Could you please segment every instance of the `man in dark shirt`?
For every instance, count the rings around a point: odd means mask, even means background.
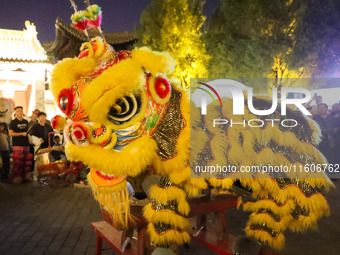
[[[30,152],[29,144],[27,135],[28,125],[28,121],[23,118],[24,114],[23,113],[23,107],[18,105],[15,109],[16,118],[10,122],[9,133],[12,138],[13,148],[12,162],[13,166],[11,173],[10,179],[13,183],[20,184],[24,179],[28,181],[32,180],[30,172],[30,167],[32,163],[31,160],[32,156]]]
[[[322,135],[322,139],[320,143],[318,144],[318,148],[326,158],[329,164],[334,164],[338,162],[336,162],[335,153],[335,146],[334,135],[336,131],[335,120],[336,120],[333,116],[328,114],[328,108],[327,104],[322,103],[317,106],[318,114],[313,117],[314,120],[319,124],[321,131]],[[329,173],[333,175],[329,177],[334,177],[334,173]]]
[[[47,117],[46,113],[42,112],[39,112],[38,115],[38,124],[34,125],[30,131],[29,133],[33,136],[35,136],[39,138],[41,143],[39,149],[47,148],[49,144],[49,140],[48,139],[49,133],[53,132],[53,131],[52,127],[48,124],[46,122],[46,117]],[[51,135],[50,133],[50,141],[52,147],[53,145],[53,134]]]

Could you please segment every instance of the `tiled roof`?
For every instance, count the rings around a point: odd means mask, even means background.
[[[116,44],[120,44],[136,40],[136,38],[133,32],[125,31],[123,32],[116,32],[104,33],[105,38],[108,43],[112,45]],[[82,41],[87,41],[87,39],[84,33],[75,28],[71,25],[66,24],[65,22],[58,18],[57,17],[56,23],[56,27],[65,31],[66,31]],[[95,30],[97,29],[91,29],[87,31],[89,32],[90,37],[93,37],[100,34]]]
[[[22,31],[18,30],[0,29],[0,61],[8,61],[31,62],[43,62],[47,61],[47,56],[45,51],[42,47],[40,43],[37,38],[37,34],[35,26],[28,21],[26,21],[25,24],[27,29]]]
[[[108,33],[104,33],[104,34],[106,41],[110,43],[111,44],[119,44],[136,40],[136,38],[133,32],[125,31],[123,32],[118,32]]]

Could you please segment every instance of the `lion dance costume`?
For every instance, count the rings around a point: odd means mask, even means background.
[[[329,207],[322,193],[333,185],[324,174],[317,173],[311,178],[285,176],[281,178],[256,178],[244,175],[220,176],[213,178],[190,178],[190,115],[200,114],[198,109],[191,112],[188,92],[184,90],[174,81],[169,79],[175,68],[175,62],[168,53],[151,51],[147,48],[137,48],[130,52],[126,51],[115,52],[102,38],[97,37],[83,44],[78,57],[61,61],[54,67],[51,90],[60,108],[69,120],[63,132],[67,141],[65,148],[67,157],[74,161],[81,161],[91,168],[88,179],[93,191],[94,196],[99,202],[102,208],[110,214],[114,223],[121,228],[125,228],[134,221],[129,209],[129,196],[126,179],[136,179],[146,172],[152,174],[161,176],[161,182],[152,186],[149,191],[150,203],[144,207],[144,216],[149,223],[148,228],[151,242],[159,246],[166,246],[188,242],[190,237],[186,230],[189,224],[186,217],[191,209],[186,198],[200,195],[202,190],[211,189],[217,194],[233,190],[235,183],[251,192],[251,199],[240,198],[240,205],[246,210],[252,212],[246,227],[246,234],[277,249],[281,249],[284,244],[283,231],[288,228],[297,231],[315,227],[317,219],[329,213]],[[298,118],[301,125],[297,128],[272,127],[260,128],[214,128],[208,124],[213,122],[204,120],[208,125],[204,129],[199,123],[191,123],[193,135],[201,137],[192,145],[191,158],[202,165],[207,164],[202,156],[206,148],[213,148],[215,157],[233,165],[248,164],[287,164],[326,163],[325,159],[315,147],[319,140],[319,131],[317,125],[311,120],[289,110],[287,114],[292,118]],[[245,105],[246,114],[242,116],[232,116],[232,101],[223,101],[223,107],[212,105],[207,106],[214,109],[215,116],[209,115],[211,119],[228,116],[240,122],[257,117],[249,113]],[[268,102],[265,98],[256,98],[257,106],[267,107]],[[276,110],[272,115],[279,114]]]

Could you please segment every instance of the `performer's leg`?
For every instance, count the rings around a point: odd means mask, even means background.
[[[251,214],[249,221],[246,228],[246,232],[249,237],[252,237],[258,240],[262,243],[264,243],[278,250],[282,249],[284,245],[285,239],[283,233],[282,233],[287,227],[285,223],[286,219],[281,216],[274,214],[271,210],[267,208],[265,209],[263,208]],[[287,215],[288,218],[291,215]]]
[[[1,151],[1,155],[3,166],[3,175],[4,179],[7,179],[9,177],[10,167],[10,157],[9,150],[3,150],[5,151]]]
[[[151,186],[150,191],[150,195],[152,202],[144,208],[144,217],[149,221],[148,230],[151,242],[159,246],[168,247],[173,244],[182,244],[190,241],[190,235],[184,230],[189,226],[188,221],[184,216],[188,214],[190,209],[187,201],[185,192],[170,181],[168,179],[162,178],[160,184]]]

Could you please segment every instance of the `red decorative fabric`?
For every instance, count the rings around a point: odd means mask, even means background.
[[[17,177],[22,177],[24,178],[26,174],[30,171],[31,167],[30,167],[32,163],[31,162],[32,155],[30,154],[30,150],[29,146],[13,146],[12,167],[10,178],[10,180],[12,180]]]

